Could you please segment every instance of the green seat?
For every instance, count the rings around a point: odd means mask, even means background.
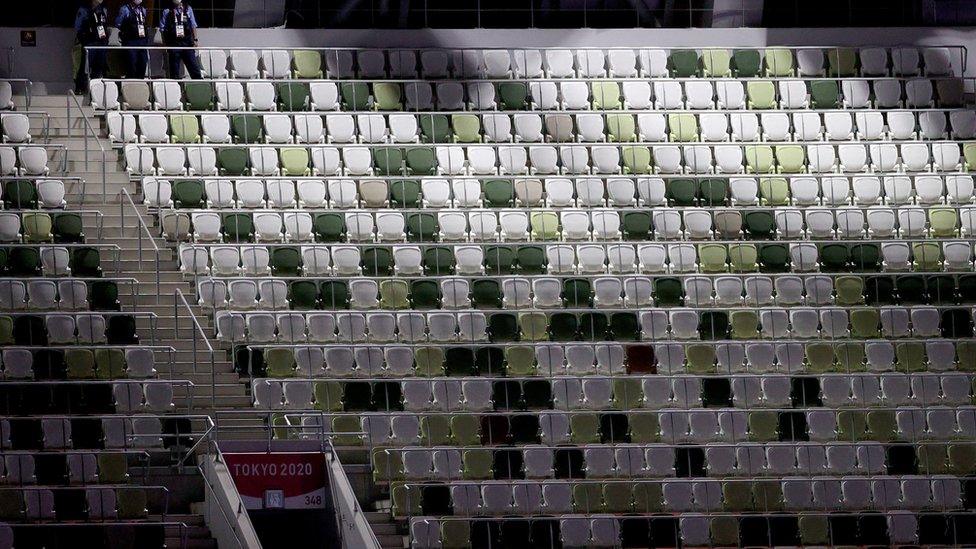
[[[623,212],[622,227],[623,235],[626,240],[648,240],[650,237],[650,233],[652,222],[651,214],[647,212],[637,211]]]
[[[856,270],[867,271],[878,271],[881,265],[882,257],[881,251],[879,245],[866,243],[862,244],[855,244],[851,246],[850,253],[851,262]]]
[[[841,343],[834,346],[834,355],[839,371],[844,372],[864,371],[866,355],[863,344],[859,343]]]
[[[279,149],[280,160],[282,168],[281,172],[283,176],[297,176],[295,177],[307,176],[311,174],[311,170],[309,166],[309,150],[303,147],[290,147]]]
[[[520,82],[504,82],[498,85],[498,90],[499,108],[503,110],[523,110],[527,108],[527,92],[526,85]]]
[[[775,88],[773,82],[764,80],[752,80],[746,82],[747,105],[749,109],[772,109],[776,107]]]
[[[247,149],[222,147],[217,149],[217,161],[221,175],[230,176],[237,176],[248,175],[249,157]]]
[[[929,210],[929,218],[932,235],[936,237],[953,237],[958,234],[957,227],[959,220],[958,215],[956,210],[952,208],[933,208]]]
[[[372,461],[373,479],[374,483],[402,480],[404,471],[401,454],[395,451],[389,451],[382,449],[375,449],[372,453]]]
[[[272,348],[265,350],[264,362],[267,368],[267,376],[275,378],[285,378],[294,377],[296,365],[293,350],[285,348]]]
[[[391,206],[405,208],[416,208],[421,202],[421,186],[419,181],[415,180],[395,180],[390,182],[390,194]]]
[[[868,309],[861,308],[851,310],[850,314],[851,334],[854,338],[859,339],[876,338],[880,336],[880,317],[878,311],[872,308]]]
[[[32,212],[22,214],[22,229],[24,241],[28,243],[47,242],[51,241],[53,237],[52,231],[53,227],[53,221],[50,215],[46,213]],[[76,216],[78,214],[71,214]]]
[[[450,420],[451,430],[451,444],[458,446],[475,446],[480,444],[480,421],[478,416],[470,414],[464,414],[462,415],[453,415]]]
[[[147,495],[145,490],[141,489],[126,489],[116,489],[116,498],[117,514],[118,518],[123,520],[144,518],[148,515],[147,506]]]
[[[292,309],[303,310],[308,310],[317,308],[318,302],[319,289],[316,283],[312,281],[293,281],[289,283],[288,296],[289,305]]]
[[[521,313],[517,316],[519,325],[520,339],[524,341],[544,341],[547,337],[548,320],[545,313],[537,312]]]
[[[496,309],[502,307],[503,295],[502,289],[499,281],[494,279],[477,279],[471,285],[471,300],[473,305],[478,308]]]
[[[708,344],[691,344],[686,349],[686,356],[687,364],[686,368],[689,373],[702,374],[714,373],[716,370],[715,362],[716,358],[715,346]]]
[[[231,117],[231,127],[234,143],[255,144],[260,143],[263,139],[263,128],[261,116],[249,114],[233,114]]]
[[[408,213],[405,217],[405,221],[406,235],[408,240],[414,242],[427,242],[436,241],[440,232],[438,221],[434,214],[430,213]]]
[[[535,240],[555,240],[559,238],[559,223],[557,214],[552,211],[533,211],[530,215],[531,236]]]
[[[369,105],[370,95],[368,83],[363,82],[343,82],[339,84],[339,88],[342,106],[342,110],[357,111],[367,110]]]
[[[808,371],[819,373],[826,372],[834,370],[835,358],[834,348],[829,343],[811,343],[804,346],[804,352]]]
[[[593,98],[592,105],[593,109],[598,110],[619,110],[622,106],[620,89],[618,83],[614,81],[598,81],[591,84],[591,89]]]
[[[866,413],[862,411],[846,410],[840,410],[837,415],[837,422],[836,431],[838,440],[847,441],[862,441],[868,438],[868,426]]]
[[[324,78],[324,74],[322,70],[322,60],[319,52],[312,50],[293,50],[293,65],[294,69],[293,74],[295,78],[308,79],[320,79]]]
[[[572,491],[573,507],[575,512],[582,514],[604,512],[603,504],[602,485],[598,483],[577,483],[572,486]]]
[[[69,266],[74,276],[83,277],[100,277],[102,273],[100,265],[100,254],[98,249],[89,247],[82,247],[73,249]],[[35,250],[29,250],[29,252],[22,254],[11,254],[11,265],[21,264],[25,260],[24,256],[28,256]],[[37,260],[39,266],[39,257]],[[13,250],[17,252],[21,250]]]
[[[855,49],[851,48],[832,48],[827,52],[828,66],[828,75],[834,77],[849,77],[856,76],[857,72],[857,54]]]
[[[81,215],[74,213],[61,213],[54,216],[51,229],[55,242],[62,243],[80,243],[84,241],[85,237],[83,230],[83,223]]]
[[[187,81],[183,83],[185,100],[184,101],[188,110],[193,111],[210,111],[215,110],[213,85],[209,82],[191,82]]]
[[[601,425],[598,414],[584,413],[570,415],[570,442],[577,444],[582,444],[599,443],[601,439],[599,429]]]
[[[897,434],[897,428],[895,412],[890,410],[871,410],[866,413],[865,418],[869,438],[873,440],[882,441],[889,441],[895,439]]]
[[[330,412],[342,411],[342,403],[343,383],[334,381],[316,381],[313,386],[313,391],[315,399],[315,409]]]
[[[950,471],[955,474],[959,474],[972,475],[976,470],[976,447],[968,444],[949,444],[947,451]]]
[[[604,500],[604,510],[609,513],[626,513],[631,512],[633,508],[632,493],[632,487],[631,483],[623,482],[606,483],[602,487],[602,496]]]
[[[963,147],[964,165],[964,169],[967,171],[973,171],[976,167],[976,143],[964,143]]]
[[[950,472],[948,460],[947,445],[939,444],[934,445],[924,445],[918,448],[918,463],[919,473],[924,474],[946,474]]]
[[[679,306],[683,304],[684,293],[681,281],[674,278],[656,278],[653,282],[653,297],[656,304],[660,306]]]
[[[700,181],[698,189],[698,196],[702,206],[721,206],[727,203],[729,192],[729,180],[724,178],[707,178]]]
[[[767,48],[765,51],[764,65],[765,69],[764,72],[766,76],[783,77],[792,76],[794,67],[793,55],[790,50],[783,48]]]
[[[222,221],[222,231],[225,242],[250,242],[253,240],[254,232],[253,222],[250,214],[224,214]]]
[[[519,333],[519,323],[515,314],[505,313],[497,313],[489,315],[488,322],[488,331],[490,340],[494,342],[500,342],[517,341]]]
[[[849,267],[849,249],[844,244],[828,244],[820,247],[819,253],[821,265],[823,270],[832,272],[847,271]]]
[[[37,194],[35,185],[32,182],[23,180],[8,181],[4,184],[2,197],[5,207],[13,209],[33,209],[37,208]]]
[[[699,267],[702,273],[716,273],[727,272],[728,268],[728,251],[724,244],[704,244],[699,246],[698,250],[699,262]]]
[[[451,141],[451,131],[449,122],[447,116],[442,114],[424,114],[419,117],[419,123],[423,140],[430,143],[447,143]]]
[[[535,350],[531,347],[519,346],[505,348],[504,353],[506,364],[506,370],[509,375],[515,377],[528,376],[532,376],[537,374],[535,359]]]
[[[636,414],[632,413],[628,415],[628,423],[630,430],[631,441],[634,443],[651,443],[659,441],[660,437],[660,433],[659,420],[657,414]]]
[[[666,187],[665,196],[673,206],[680,207],[687,207],[695,205],[699,190],[697,180],[685,178],[673,178],[666,181]]]
[[[389,276],[393,274],[393,256],[390,248],[382,247],[371,247],[362,249],[361,258],[361,265],[364,275],[371,276]]]
[[[636,314],[629,312],[616,312],[610,314],[609,331],[611,338],[615,341],[639,341],[641,330],[638,318]]]
[[[171,142],[176,143],[195,143],[200,141],[200,129],[199,122],[196,116],[183,114],[185,115],[171,115],[169,119],[171,138]]]
[[[751,78],[760,75],[761,57],[758,50],[737,50],[733,53],[732,60],[732,67],[737,78]]]
[[[126,364],[122,349],[96,349],[93,354],[95,369],[95,378],[104,380],[111,379],[118,379],[126,376],[125,369]]]
[[[336,446],[360,446],[364,444],[364,436],[358,433],[363,431],[359,416],[338,416],[332,418],[331,424],[332,440]]]
[[[394,516],[407,516],[422,515],[421,486],[396,484],[391,487],[392,511]]]
[[[414,356],[415,375],[428,377],[441,376],[445,375],[445,362],[446,358],[443,348],[437,347],[421,347],[416,349]]]
[[[709,524],[709,534],[712,544],[716,546],[738,546],[740,537],[739,530],[739,522],[737,517],[729,516],[718,516],[710,519]]]
[[[923,242],[913,244],[913,253],[915,269],[918,271],[936,271],[941,270],[942,256],[942,248],[938,243],[932,242]]]
[[[83,349],[70,349],[65,351],[65,362],[67,369],[67,379],[94,379],[95,375],[95,360],[94,355],[91,350]]]
[[[440,307],[441,298],[440,287],[436,281],[426,280],[415,280],[410,282],[410,302],[411,308],[420,309],[436,309]]]
[[[731,511],[750,511],[755,510],[755,504],[751,487],[749,484],[742,482],[722,482],[722,492],[724,509]]]
[[[744,221],[746,234],[750,239],[769,240],[774,239],[775,222],[773,212],[761,210],[759,211],[750,211],[745,214]]]
[[[393,147],[386,147],[380,149],[374,150],[374,166],[378,175],[398,175],[404,172],[404,153],[402,149]]]
[[[380,307],[384,309],[406,309],[410,307],[408,284],[406,280],[385,280],[380,282],[379,288],[380,300]]]
[[[563,281],[562,298],[564,306],[568,308],[587,308],[591,307],[593,294],[592,287],[588,279],[574,278],[568,278]]]
[[[790,201],[790,195],[789,186],[786,178],[775,177],[773,178],[761,178],[759,182],[759,190],[760,196],[764,204],[770,206],[781,206],[788,205]]]
[[[455,271],[455,258],[452,250],[447,247],[428,247],[424,250],[422,261],[425,273],[435,276],[452,275]]]
[[[758,266],[758,251],[755,245],[751,244],[733,244],[729,246],[728,253],[732,272],[753,272],[757,270]]]
[[[701,54],[702,72],[702,76],[706,78],[723,77],[731,76],[731,58],[728,50],[722,49],[704,49]]]
[[[837,81],[831,80],[817,80],[810,83],[811,97],[811,107],[815,109],[829,109],[838,108],[840,101],[840,92]]]
[[[321,213],[315,215],[313,222],[313,231],[318,242],[338,242],[343,241],[346,233],[345,220],[341,214],[333,213]]]
[[[648,174],[652,173],[651,153],[649,148],[644,146],[628,146],[623,148],[622,153],[624,168],[624,172],[630,174]]]
[[[670,131],[670,140],[673,142],[689,142],[698,141],[698,125],[697,120],[694,114],[683,113],[677,114],[668,114],[668,124]]]
[[[615,378],[613,381],[613,408],[621,410],[628,410],[641,408],[644,397],[640,379]]]
[[[839,305],[854,305],[864,303],[864,282],[862,278],[857,276],[840,276],[835,279],[834,284],[836,295],[836,300]]]
[[[603,313],[589,312],[585,312],[580,315],[578,325],[577,333],[579,333],[582,339],[592,341],[601,341],[605,340],[609,326],[607,315]],[[556,313],[553,317],[558,317],[561,313]],[[555,323],[551,321],[551,326]]]
[[[405,157],[408,173],[414,175],[432,175],[436,173],[437,163],[434,149],[423,147],[412,147],[407,149]]]
[[[755,441],[774,441],[778,439],[778,427],[779,421],[777,413],[772,411],[750,411],[747,416],[748,430],[750,440]]]
[[[127,458],[125,454],[121,453],[115,453],[99,452],[96,456],[98,472],[98,480],[103,483],[114,484],[119,484],[126,483],[128,478],[127,467]]]
[[[697,75],[698,71],[698,56],[696,50],[672,50],[669,55],[667,65],[672,77],[681,78],[688,78]]]
[[[446,445],[450,443],[450,423],[448,417],[443,415],[430,415],[428,416],[422,416],[420,421],[421,443],[427,446],[433,446]]]
[[[806,159],[804,147],[799,145],[777,145],[775,148],[775,153],[777,164],[777,173],[801,173],[805,171],[805,165]]]
[[[301,267],[301,256],[300,252],[297,248],[289,247],[275,247],[271,250],[270,259],[270,265],[272,272],[275,276],[299,276]]]
[[[441,546],[446,549],[465,549],[471,546],[471,537],[470,524],[466,521],[454,521],[449,520],[440,522],[440,528]]]
[[[913,342],[898,343],[895,347],[896,363],[897,370],[901,372],[914,372],[926,370],[926,356],[924,344]]]
[[[755,311],[739,310],[734,310],[730,314],[731,337],[735,339],[754,339],[759,337],[759,316]]]
[[[633,498],[635,511],[643,513],[655,513],[663,511],[663,488],[661,483],[653,483],[641,482],[633,485]]]
[[[199,180],[176,180],[172,186],[172,196],[174,203],[177,208],[186,208],[195,209],[203,207],[205,203],[205,190],[203,182]]]
[[[454,141],[461,143],[478,143],[482,141],[480,119],[476,114],[454,114],[451,118],[451,122],[454,132]]]
[[[827,516],[801,515],[798,519],[798,527],[800,539],[803,545],[824,545],[830,542],[829,522]]]
[[[498,208],[513,207],[516,196],[513,181],[506,179],[493,179],[483,182],[483,194],[486,207]]]
[[[14,326],[13,319],[8,316],[0,316],[0,345],[9,345],[15,343],[14,332]]]
[[[747,145],[745,148],[745,155],[748,173],[772,173],[774,170],[773,155],[773,148],[767,145]]]
[[[608,114],[606,120],[606,125],[608,130],[610,142],[629,142],[637,140],[637,135],[635,121],[633,115],[627,114]]]
[[[538,246],[519,246],[515,253],[515,258],[517,262],[519,272],[525,274],[542,274],[546,271],[547,261],[544,248]],[[488,254],[486,252],[486,259]]]
[[[580,331],[580,321],[574,313],[554,313],[548,321],[548,331],[549,339],[553,341],[572,341]],[[524,340],[541,340],[545,337],[538,334],[540,329],[545,333],[546,328],[544,324],[545,318],[545,313],[523,313],[519,315]]]
[[[489,479],[493,477],[492,460],[492,454],[491,450],[483,449],[469,449],[462,452],[462,474],[463,478],[468,480],[485,479]]]
[[[516,271],[516,251],[510,247],[502,246],[490,246],[485,248],[484,253],[484,265],[486,274],[493,275],[510,274]]]

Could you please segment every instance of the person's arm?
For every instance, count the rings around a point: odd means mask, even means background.
[[[115,21],[115,26],[117,29],[121,29],[126,19],[129,17],[130,13],[128,6],[123,5],[120,9],[117,17]]]
[[[188,7],[187,16],[190,24],[193,41],[194,43],[198,43],[197,28],[197,24],[192,7]]]
[[[80,8],[77,13],[74,24],[74,29],[76,34],[76,38],[81,42],[81,34],[83,26],[88,14],[85,8]]]
[[[162,12],[159,22],[158,28],[163,44],[167,46],[167,35],[165,31],[165,23],[169,15],[170,10],[165,8]]]

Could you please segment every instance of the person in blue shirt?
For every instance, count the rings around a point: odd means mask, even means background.
[[[95,50],[83,49],[88,46],[108,46],[109,29],[108,24],[108,12],[102,5],[103,0],[90,0],[89,6],[78,9],[74,24],[77,42],[83,47],[78,73],[75,78],[75,92],[82,95],[87,92],[89,78],[102,78],[107,68],[107,51],[103,49]]]
[[[159,26],[164,45],[174,47],[194,47],[198,41],[196,33],[197,25],[192,8],[188,6],[184,6],[182,0],[172,0],[173,8],[163,10]],[[195,50],[189,49],[170,49],[168,53],[168,62],[169,74],[171,78],[182,78],[182,72],[181,63],[185,65],[191,78],[199,80],[202,76]]]
[[[150,31],[147,20],[147,9],[141,5],[143,0],[131,0],[122,6],[115,21],[115,26],[120,30],[120,40],[123,47],[129,47],[126,51],[126,76],[130,78],[142,78],[146,77],[149,56],[147,50],[141,48],[151,45]]]

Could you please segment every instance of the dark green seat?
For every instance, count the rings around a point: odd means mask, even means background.
[[[222,231],[225,242],[250,242],[253,240],[254,232],[253,222],[250,214],[238,213],[224,215],[222,221]]]
[[[323,308],[328,310],[337,309],[349,309],[350,296],[347,284],[343,281],[324,281],[320,287],[320,300]]]
[[[542,274],[546,271],[547,261],[545,251],[541,246],[520,246],[516,253],[519,272],[525,274]]]
[[[402,149],[391,147],[383,147],[385,148],[374,149],[373,154],[376,173],[380,175],[398,175],[403,173],[404,167],[403,168],[404,155]]]
[[[875,244],[854,244],[850,250],[850,258],[856,270],[867,271],[876,271],[880,270],[882,257],[879,245]]]
[[[217,161],[221,175],[232,176],[248,175],[249,155],[247,150],[242,148],[229,148],[223,147],[217,149]]]
[[[199,180],[178,180],[172,183],[172,197],[175,207],[180,208],[185,208],[196,209],[204,207],[205,199],[205,188],[203,182]]]
[[[371,409],[372,393],[369,382],[345,382],[343,389],[343,409],[346,411],[367,411]]]
[[[298,248],[290,247],[272,247],[270,255],[270,265],[272,272],[275,276],[297,276],[300,274],[301,260],[301,254]]]
[[[660,306],[679,306],[683,303],[684,293],[681,281],[675,278],[663,277],[661,278],[656,278],[653,283],[653,296],[656,304]]]
[[[405,220],[407,240],[416,242],[427,241],[436,241],[439,234],[439,224],[437,218],[433,213],[419,213],[415,212],[407,214]]]
[[[83,230],[83,224],[81,215],[74,213],[61,213],[54,217],[52,225],[52,232],[56,243],[80,243],[84,241],[85,236]]]
[[[74,276],[83,277],[100,277],[102,273],[100,265],[100,254],[98,249],[89,247],[80,247],[73,250],[70,262],[70,268]]]
[[[588,279],[574,278],[570,278],[563,281],[562,299],[565,307],[570,308],[589,308],[592,303],[592,287]]]
[[[741,78],[751,78],[759,75],[761,66],[761,57],[758,50],[737,50],[733,53],[732,62],[732,66],[735,76]]]
[[[415,280],[410,282],[410,300],[412,308],[421,309],[435,309],[440,308],[441,297],[440,286],[436,281],[430,280]]]
[[[471,285],[471,299],[474,306],[480,308],[497,309],[502,307],[502,301],[503,295],[500,283],[496,280],[492,279],[476,279]]]
[[[29,248],[17,247],[9,250],[9,259],[7,263],[9,270],[9,274],[16,276],[36,276],[41,274],[41,265],[39,251],[37,248]]]
[[[720,206],[726,204],[729,191],[729,183],[728,179],[720,178],[708,178],[700,181],[699,188],[699,198],[703,206]]]
[[[136,330],[136,321],[134,317],[127,315],[117,315],[107,318],[106,336],[108,344],[113,345],[121,345],[138,344],[139,340]]]
[[[214,110],[214,92],[213,85],[209,82],[190,82],[188,81],[183,83],[185,98],[185,104],[188,110],[195,111],[210,111]]]
[[[698,56],[696,50],[672,50],[669,56],[667,66],[673,77],[684,78],[695,76],[698,72]]]
[[[612,339],[616,341],[638,341],[640,338],[641,327],[637,315],[630,312],[615,312],[610,315],[609,331]]]
[[[632,211],[623,213],[623,222],[622,222],[624,238],[628,240],[648,240],[650,237],[650,233],[652,222],[652,218],[650,212],[636,211]]]
[[[231,127],[234,143],[255,144],[260,143],[263,138],[263,128],[261,116],[249,114],[235,114],[231,116]]]
[[[488,321],[488,331],[490,340],[494,342],[500,342],[517,341],[519,330],[517,319],[515,315],[510,313],[497,313],[489,316]]]
[[[447,143],[451,141],[452,134],[448,117],[442,114],[425,114],[419,117],[419,123],[423,141],[431,143]]]
[[[483,189],[485,204],[488,207],[495,207],[497,208],[514,206],[515,194],[513,182],[507,179],[493,179],[483,182]]]
[[[710,340],[719,339],[726,339],[729,328],[729,321],[727,312],[715,311],[705,311],[700,314],[698,331],[701,338]]]
[[[414,208],[420,204],[421,200],[421,187],[419,181],[415,180],[394,180],[389,183],[391,205],[395,207]]]
[[[746,234],[749,238],[760,239],[766,240],[771,239],[775,226],[775,220],[772,212],[768,211],[748,211],[744,217],[744,226]]]
[[[288,300],[291,308],[298,310],[306,310],[318,308],[318,301],[319,289],[315,282],[304,280],[294,281],[289,284]]]
[[[455,270],[455,259],[453,251],[450,248],[437,246],[433,246],[425,249],[423,253],[423,265],[425,273],[432,276],[441,276],[454,274]]]
[[[339,86],[340,93],[343,110],[349,110],[358,111],[367,110],[369,103],[370,93],[368,84],[364,82],[342,82]]]
[[[393,258],[391,249],[384,247],[369,247],[363,249],[361,255],[361,264],[364,276],[389,276],[393,274]]]
[[[120,310],[119,294],[117,284],[111,281],[96,281],[91,284],[89,295],[89,301],[93,310]]]
[[[960,298],[963,303],[972,303],[976,302],[976,275],[964,275],[958,278],[958,293]]]
[[[454,347],[446,349],[445,358],[445,374],[448,376],[473,376],[477,375],[477,371],[475,363],[475,353],[473,349],[464,347]]]
[[[922,304],[926,303],[925,288],[925,281],[923,277],[919,275],[907,275],[897,277],[895,284],[898,296],[903,304]]]
[[[434,175],[436,172],[437,164],[435,152],[433,149],[426,147],[414,147],[407,149],[406,156],[407,172],[413,175]]]
[[[339,242],[343,240],[346,233],[345,223],[345,219],[343,215],[336,213],[320,213],[315,216],[313,224],[313,231],[316,237],[319,242]]]
[[[5,183],[2,197],[5,207],[13,209],[33,209],[37,208],[37,194],[35,185],[32,182],[23,180],[13,180]]]
[[[13,337],[15,345],[48,345],[48,336],[44,319],[41,317],[29,315],[15,317],[13,321]]]
[[[309,95],[309,90],[305,84],[296,82],[279,82],[275,85],[280,109],[284,111],[300,111],[307,110]]]
[[[952,276],[946,275],[934,275],[925,278],[926,287],[930,302],[934,304],[946,305],[955,303],[957,298],[956,286],[955,281]]]
[[[525,84],[520,82],[505,82],[498,85],[499,108],[503,110],[522,110],[526,108],[527,90]]]
[[[484,251],[484,264],[486,273],[491,275],[515,273],[516,268],[516,253],[513,248],[506,246],[487,246]]]
[[[810,83],[811,91],[811,108],[818,109],[830,109],[839,107],[839,89],[837,81],[831,80],[817,80]]]
[[[580,315],[578,332],[583,340],[596,341],[602,341],[606,339],[609,326],[609,320],[607,315],[603,313],[591,312],[587,312]]]
[[[843,244],[827,244],[821,246],[819,252],[820,260],[823,270],[835,272],[842,271],[847,271],[850,260],[850,252],[847,246]]]
[[[864,288],[865,302],[869,305],[877,305],[892,304],[896,303],[896,292],[895,281],[893,278],[885,276],[873,276],[865,279]]]
[[[775,273],[784,272],[788,270],[790,262],[790,256],[787,246],[782,244],[762,244],[758,246],[758,257],[760,265],[760,271],[766,273]]]
[[[575,314],[564,312],[556,312],[549,319],[548,331],[550,340],[555,341],[571,341],[575,339],[579,328],[579,320]]]
[[[676,178],[667,180],[666,197],[674,206],[681,207],[688,207],[696,205],[696,198],[698,194],[698,184],[696,180],[687,178]]]

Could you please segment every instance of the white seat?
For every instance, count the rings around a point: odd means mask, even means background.
[[[639,81],[624,81],[621,85],[622,93],[624,100],[624,107],[631,109],[650,109],[652,104],[651,97],[651,88],[650,83]]]
[[[745,90],[741,81],[715,81],[716,90],[717,104],[719,109],[730,110],[745,109]]]
[[[731,113],[729,119],[732,132],[732,140],[745,142],[754,141],[758,141],[759,117],[753,113]]]
[[[245,86],[248,100],[247,104],[250,110],[255,111],[271,111],[276,109],[276,105],[275,98],[276,96],[274,88],[271,82],[248,82]]]
[[[154,97],[153,108],[157,110],[182,110],[183,106],[182,97],[182,91],[179,82],[171,80],[159,80],[152,82],[153,96]]]
[[[596,49],[582,49],[576,51],[576,64],[579,78],[596,78],[606,76],[607,71],[605,70],[606,59],[603,51]]]
[[[654,99],[654,107],[657,109],[664,109],[668,110],[684,108],[684,95],[680,83],[676,81],[655,80],[653,83]]]
[[[870,106],[870,88],[869,81],[865,80],[844,79],[841,84],[845,107],[858,109]]]
[[[899,108],[902,104],[902,90],[901,83],[895,79],[881,79],[873,81],[873,86],[875,98],[875,108]]]
[[[711,82],[701,81],[686,81],[684,88],[687,108],[692,109],[709,109],[714,108],[715,104],[713,99],[714,93]]]
[[[820,115],[816,113],[802,112],[792,113],[794,132],[794,137],[799,141],[816,141],[820,139],[821,135],[821,122]],[[847,129],[845,134],[843,125],[845,118],[840,118],[840,132],[843,135],[839,137],[831,137],[831,139],[846,139],[850,137],[852,121],[850,116],[845,113],[825,113],[825,121],[828,114],[839,114],[846,118]]]
[[[795,109],[806,108],[808,103],[807,98],[807,90],[805,82],[801,80],[780,80],[778,83],[778,89],[780,100],[780,107],[784,109]]]

